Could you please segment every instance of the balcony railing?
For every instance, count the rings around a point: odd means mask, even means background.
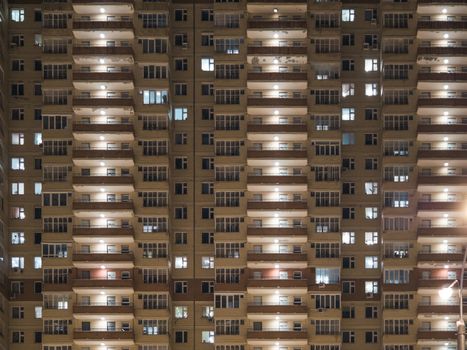
[[[125,55],[125,56],[129,55],[133,56],[134,54],[133,48],[129,46],[73,46],[73,55],[96,55],[100,56],[115,55]],[[90,1],[92,0],[87,0]]]
[[[426,29],[431,30],[435,29],[442,30],[463,30],[467,29],[467,22],[465,21],[439,21],[433,20],[435,21],[419,21],[417,26],[419,30],[423,30]]]
[[[284,210],[303,209],[307,209],[309,204],[305,201],[287,201],[265,200],[249,200],[247,204],[247,208],[251,210]]]
[[[116,20],[111,21],[73,21],[73,29],[95,30],[98,29],[102,30],[111,29],[113,30],[118,29],[133,29],[133,21]]]

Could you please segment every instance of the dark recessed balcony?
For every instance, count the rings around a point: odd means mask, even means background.
[[[308,279],[294,279],[290,278],[286,279],[281,279],[278,275],[277,277],[265,278],[257,278],[249,279],[247,283],[248,287],[269,288],[307,288],[308,284]]]
[[[285,81],[307,81],[307,72],[286,72],[282,73],[274,72],[248,72],[247,79],[253,81],[272,81],[276,82]]]
[[[263,226],[262,227],[252,226],[248,226],[247,231],[247,235],[270,236],[300,236],[307,235],[308,231],[306,226],[290,226],[286,227],[270,226]]]
[[[251,329],[247,331],[247,338],[252,339],[260,339],[279,340],[304,339],[304,340],[308,339],[308,332],[305,330],[292,330],[294,329],[287,330],[276,328],[264,328],[261,330],[257,330]]]
[[[125,227],[119,226],[115,227],[99,226],[73,226],[73,235],[78,236],[134,236],[134,231],[133,227],[129,226],[123,226]]]
[[[247,132],[258,133],[307,133],[307,124],[261,124],[249,123],[247,126]]]
[[[103,133],[120,133],[127,132],[132,133],[134,132],[134,128],[133,124],[128,123],[122,124],[124,123],[107,123],[103,124],[89,123],[74,123],[72,129],[73,127],[73,132],[85,132],[96,133],[94,132]]]
[[[248,201],[247,205],[247,209],[252,210],[305,210],[309,207],[306,201],[267,201],[263,200],[261,201]]]
[[[254,18],[248,21],[248,29],[272,29],[276,30],[283,29],[307,29],[307,23],[305,19],[300,20],[300,19],[295,20],[293,19],[282,19]]]
[[[308,180],[306,175],[291,175],[263,174],[259,175],[253,174],[249,174],[247,178],[247,184],[267,184],[282,185],[303,184],[307,184]]]
[[[453,176],[454,175],[432,176],[427,176],[419,175],[418,178],[418,185],[437,185],[441,186],[452,185],[461,185],[463,186],[467,184],[467,176],[465,175]]]
[[[439,226],[434,227],[419,227],[417,231],[417,236],[434,237],[459,237],[464,236],[467,231],[467,227],[459,227]]]
[[[280,46],[282,47],[276,46],[248,46],[247,50],[248,54],[253,55],[307,55],[307,47],[303,46]]]
[[[114,21],[73,21],[73,29],[94,30],[106,30],[127,29],[133,29],[133,21],[120,21],[116,20]]]
[[[73,98],[73,105],[77,107],[93,107],[97,108],[114,107],[133,107],[134,103],[133,99],[128,97],[128,98],[124,97],[120,98],[103,98],[81,97]]]
[[[116,149],[94,148],[75,148],[73,151],[73,158],[102,159],[109,159],[128,158],[133,159],[133,149]]]
[[[76,327],[73,331],[73,338],[76,340],[97,340],[95,341],[102,340],[133,340],[134,336],[133,330],[129,329],[121,330],[123,329],[110,330],[103,328],[91,328],[90,330],[76,329]]]
[[[463,21],[439,21],[433,20],[435,21],[419,21],[417,25],[418,29],[421,30],[427,29],[428,30],[463,30],[467,29],[467,22]]]
[[[308,307],[303,304],[290,304],[286,305],[278,304],[268,304],[262,303],[264,304],[248,304],[247,309],[247,313],[252,313],[275,314],[289,314],[308,313]]]
[[[462,47],[448,46],[450,47],[442,46],[433,46],[429,47],[419,47],[417,51],[418,56],[424,55],[443,56],[463,56],[467,55],[467,47]]]
[[[250,261],[280,262],[290,262],[303,261],[307,261],[307,253],[297,253],[289,252],[291,253],[268,252],[259,252],[251,251],[247,253],[247,260]]]
[[[133,175],[117,176],[93,176],[73,175],[73,184],[86,185],[133,185]]]
[[[83,279],[77,278],[73,280],[73,287],[78,288],[133,288],[133,279],[95,279],[97,278],[89,279]]]
[[[132,72],[73,72],[73,79],[77,81],[102,82],[127,81],[133,81],[134,77]]]
[[[73,313],[82,314],[117,314],[128,313],[133,314],[134,309],[132,305],[117,305],[97,303],[93,303],[89,304],[77,304],[73,305]]]
[[[458,160],[467,159],[467,150],[459,149],[430,149],[426,150],[418,150],[418,159],[431,159],[452,160]]]
[[[307,2],[307,0],[247,0],[248,3],[288,3],[286,4],[295,3],[299,3],[306,4]]]
[[[74,253],[73,254],[73,261],[78,262],[131,262],[135,259],[133,253],[129,252],[117,252],[113,253],[101,252],[90,252],[88,253],[79,251]]]
[[[417,287],[420,288],[429,288],[438,289],[446,287],[450,285],[454,280],[450,279],[436,278],[433,278],[429,279],[419,279],[417,283]]]
[[[427,202],[420,201],[419,203],[418,201],[417,209],[420,211],[458,211],[463,210],[465,206],[465,202],[449,201],[425,201]]]
[[[459,305],[455,304],[451,305],[441,304],[419,304],[417,308],[417,312],[420,314],[440,314],[444,315],[449,314],[458,314],[459,312]],[[465,303],[464,306],[467,306]]]
[[[133,48],[129,46],[73,46],[73,55],[82,55],[87,56],[94,55],[103,56],[114,55],[133,56],[134,54]]]
[[[464,98],[460,97],[458,98],[419,98],[418,101],[418,106],[421,107],[434,106],[443,107],[466,107],[467,105],[467,98]]]
[[[298,149],[300,150],[288,149],[287,150],[281,149],[268,149],[264,148],[262,149],[249,149],[247,153],[247,158],[270,158],[277,159],[300,158],[307,158],[307,151],[303,149],[304,150]]]
[[[418,80],[421,81],[431,81],[452,82],[457,82],[455,81],[463,82],[467,80],[467,73],[418,73]]]
[[[255,106],[278,107],[289,106],[302,107],[307,107],[307,97],[296,97],[298,98],[290,97],[279,98],[265,97],[256,97],[248,97],[248,102],[247,102],[249,106]]]
[[[113,210],[133,210],[133,203],[130,201],[111,201],[107,202],[103,201],[74,201],[73,204],[73,210],[102,210],[106,211]]]
[[[462,262],[463,258],[463,254],[461,250],[457,252],[440,252],[418,253],[417,260],[419,262],[446,262],[444,263],[451,262]]]
[[[457,338],[457,334],[456,330],[452,330],[440,328],[433,328],[429,329],[419,329],[417,332],[417,339],[420,340],[439,340],[443,341],[452,340],[456,340]]]
[[[467,124],[419,124],[417,128],[417,132],[420,133],[467,133]]]

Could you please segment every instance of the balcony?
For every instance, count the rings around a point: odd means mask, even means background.
[[[73,236],[87,236],[98,237],[103,236],[107,237],[130,236],[134,236],[134,229],[129,226],[122,227],[122,226],[115,227],[99,226],[74,226],[73,231]]]
[[[92,176],[74,175],[73,178],[73,184],[84,185],[133,185],[133,175],[115,176],[95,176],[97,175]]]
[[[113,21],[73,21],[73,29],[86,30],[109,30],[128,29],[133,30],[133,21],[121,21],[115,20]]]
[[[467,227],[459,227],[439,226],[433,227],[419,227],[416,234],[420,237],[458,237],[460,238],[465,237],[467,231]]]
[[[282,107],[286,106],[291,107],[289,106],[296,107],[307,107],[307,97],[290,97],[278,98],[264,97],[260,97],[250,96],[247,102],[249,106],[254,106],[277,107]]]
[[[459,252],[440,252],[418,253],[417,260],[419,262],[441,262],[445,263],[452,262],[462,262],[463,260],[463,255],[462,251],[457,251]]]
[[[254,226],[248,226],[247,231],[247,235],[258,236],[306,236],[308,231],[306,226],[289,226],[285,227],[273,226],[266,226],[264,225],[260,227]]]
[[[459,312],[459,305],[455,304],[450,305],[444,304],[419,304],[417,308],[417,312],[420,314],[438,314],[442,315],[451,314],[458,314]],[[464,304],[464,306],[467,306],[467,304]]]
[[[429,329],[419,329],[417,332],[417,339],[420,340],[437,340],[441,341],[452,340],[456,340],[457,338],[457,334],[456,330],[450,330],[446,328],[433,328]]]
[[[467,55],[467,47],[463,47],[457,46],[459,47],[452,46],[446,47],[448,46],[432,46],[430,47],[419,47],[417,53],[418,56],[428,55],[439,56],[463,56]]]
[[[467,22],[463,21],[419,21],[417,25],[419,31],[420,30],[466,30],[467,28]]]
[[[103,201],[73,201],[73,210],[95,210],[99,211],[122,210],[133,210],[133,203],[130,201],[107,201],[109,202]]]
[[[248,46],[247,51],[249,55],[279,55],[277,56],[286,55],[307,55],[307,47],[303,46]]]
[[[292,252],[288,253],[274,252],[269,252],[265,251],[263,252],[249,251],[247,254],[247,261],[253,261],[260,262],[258,261],[271,262],[290,262],[303,261],[307,261],[307,253],[296,253]]]
[[[73,80],[77,81],[96,82],[104,82],[125,81],[133,81],[134,77],[132,72],[73,72]]]
[[[286,19],[264,18],[254,18],[248,21],[248,29],[271,29],[275,30],[286,29],[298,29],[302,30],[302,29],[306,30],[307,26],[307,23],[305,19]]]
[[[276,159],[303,158],[307,158],[307,151],[304,149],[288,149],[266,148],[259,149],[253,148],[247,150],[247,158],[261,158]]]
[[[94,288],[98,289],[105,288],[133,288],[133,279],[99,279],[95,278],[89,279],[85,279],[75,278],[72,283],[74,288]]]
[[[418,76],[418,80],[421,81],[430,81],[451,82],[465,82],[467,79],[467,73],[419,73]]]
[[[432,148],[427,150],[419,150],[417,158],[421,159],[425,159],[423,158],[429,159],[452,160],[458,160],[467,159],[467,149],[448,149],[444,148],[440,149],[436,149]]]
[[[463,98],[459,97],[460,98],[419,98],[418,101],[418,106],[421,107],[433,106],[438,107],[461,107],[459,106],[466,107],[467,105],[467,98]]]
[[[248,184],[263,184],[280,185],[303,184],[307,184],[308,180],[306,175],[287,175],[267,174],[263,174],[259,175],[255,174],[249,174],[247,178]]]
[[[93,107],[97,108],[114,107],[121,107],[134,108],[134,103],[133,99],[129,97],[113,98],[103,98],[81,97],[73,98],[73,105],[77,107]]]
[[[420,133],[443,133],[441,134],[448,133],[467,133],[467,124],[419,124],[417,128],[417,132]]]
[[[419,279],[417,283],[417,287],[420,288],[430,288],[440,290],[438,289],[443,288],[449,286],[453,281],[453,279],[433,278],[429,278],[431,279]]]
[[[448,201],[425,201],[427,202],[419,201],[417,207],[418,211],[459,211],[463,209],[465,205],[464,202]]]
[[[133,124],[127,123],[107,123],[103,124],[91,123],[73,123],[73,132],[77,132],[100,133],[133,133],[134,129]]]
[[[133,330],[129,329],[121,330],[122,329],[114,330],[110,330],[103,328],[93,328],[90,330],[76,329],[76,327],[73,331],[73,338],[76,340],[95,340],[97,341],[102,340],[106,340],[110,341],[115,340],[134,340],[134,335]]]
[[[249,329],[247,332],[247,338],[250,339],[275,340],[290,340],[299,339],[308,340],[308,332],[305,330],[281,329],[277,328],[264,328],[260,330]]]
[[[99,0],[99,4],[133,4],[133,0]],[[73,3],[80,4],[88,4],[95,5],[97,1],[93,0],[73,0]]]
[[[247,287],[252,288],[307,288],[309,280],[305,279],[280,278],[278,275],[277,277],[263,278],[253,278],[249,279],[247,283]]]
[[[247,209],[252,210],[300,210],[307,209],[308,205],[306,201],[270,201],[263,200],[259,201],[248,201],[247,205]]]
[[[101,159],[113,159],[128,158],[133,159],[133,149],[118,149],[96,148],[75,148],[73,151],[73,158]]]
[[[133,253],[129,252],[117,252],[113,253],[103,252],[83,252],[79,251],[73,253],[73,261],[76,262],[133,262],[134,258]]]
[[[286,72],[282,73],[278,72],[248,72],[247,77],[248,80],[257,81],[266,81],[270,82],[271,81],[275,82],[286,81],[307,81],[307,72]]]
[[[73,46],[73,55],[77,55],[90,56],[94,55],[101,56],[112,56],[116,55],[127,56],[133,56],[134,54],[133,48],[128,46]],[[92,1],[88,0],[86,1]]]
[[[133,305],[111,305],[103,303],[93,303],[89,304],[77,304],[73,305],[73,313],[80,314],[133,314],[134,310]]]
[[[453,185],[461,185],[463,186],[467,184],[467,176],[465,175],[457,175],[427,176],[419,175],[418,178],[418,185],[436,185],[440,186]]]
[[[307,133],[307,124],[259,124],[249,123],[247,126],[247,132],[254,133]]]
[[[308,314],[308,307],[304,304],[290,304],[286,305],[280,304],[266,304],[264,303],[260,304],[254,303],[252,304],[248,304],[247,309],[247,313],[270,314],[294,314],[303,313]]]

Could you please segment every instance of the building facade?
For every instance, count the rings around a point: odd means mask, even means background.
[[[0,348],[41,350],[455,350],[459,300],[456,295],[446,301],[437,292],[460,277],[467,234],[467,84],[467,3],[463,0],[214,0],[72,0],[14,0],[0,3],[0,116],[0,223]]]

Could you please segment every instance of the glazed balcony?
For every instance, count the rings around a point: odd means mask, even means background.
[[[258,175],[253,173],[248,175],[247,180],[247,184],[263,184],[280,185],[303,184],[307,184],[308,180],[306,175],[286,175],[268,174],[264,174]]]
[[[133,149],[118,149],[96,148],[78,148],[73,149],[73,158],[101,159],[115,159],[126,158],[133,159]]]
[[[134,102],[132,98],[128,97],[120,97],[108,98],[110,97],[103,98],[81,97],[74,97],[73,100],[73,105],[77,107],[91,107],[100,108],[111,107],[134,108]]]
[[[452,305],[444,304],[419,304],[417,308],[417,312],[420,314],[437,314],[441,315],[454,314],[458,314],[459,312],[459,305],[457,304],[450,304]],[[463,304],[466,308],[467,304]]]
[[[453,340],[453,341],[457,339],[456,330],[452,330],[445,328],[432,328],[430,329],[419,329],[417,332],[417,339],[420,340],[433,340],[444,341]]]
[[[73,132],[94,133],[134,133],[134,128],[133,124],[127,123],[104,123],[100,124],[96,123],[73,123]]]
[[[418,159],[430,159],[451,160],[458,160],[467,159],[467,149],[448,149],[444,148],[440,149],[433,148],[426,150],[418,150]]]
[[[252,72],[248,72],[247,77],[248,80],[255,81],[280,82],[283,81],[307,81],[307,73],[305,72]]]
[[[278,18],[270,18],[264,17],[266,18],[254,18],[248,21],[248,29],[270,29],[274,30],[287,29],[307,29],[307,23],[305,18],[291,19],[293,18],[276,19]]]
[[[419,227],[416,234],[420,237],[464,237],[467,231],[467,227],[463,227],[461,226],[457,227],[443,226],[434,226],[430,227]]]
[[[297,97],[276,97],[278,98],[270,97],[261,97],[249,96],[247,102],[249,106],[254,106],[277,107],[282,107],[286,106],[291,107],[307,107],[307,99],[305,96]]]
[[[260,262],[258,261],[269,262],[288,262],[307,261],[307,253],[300,253],[288,252],[286,253],[262,251],[264,252],[249,251],[247,254],[247,261],[252,261]]]
[[[269,226],[264,225],[260,227],[254,226],[248,226],[247,231],[247,235],[258,236],[306,236],[308,233],[306,226],[286,226],[288,227]]]
[[[440,186],[455,185],[460,185],[464,186],[467,182],[467,176],[465,175],[447,175],[437,176],[435,175],[431,176],[427,176],[419,175],[418,178],[418,185],[436,185]]]
[[[467,124],[419,124],[417,128],[417,132],[420,133],[436,133],[434,134],[441,133],[443,134],[448,133],[467,133]]]
[[[249,55],[267,55],[265,56],[274,55],[280,56],[283,55],[307,55],[307,47],[305,46],[248,46],[248,47],[247,51]]]
[[[465,82],[467,79],[467,73],[418,73],[418,81],[426,81],[447,82]]]
[[[433,106],[438,107],[466,107],[467,105],[467,98],[464,98],[461,97],[457,98],[419,98],[418,101],[418,106],[421,107],[429,107]]]
[[[269,340],[273,341],[278,340],[295,340],[293,339],[308,340],[308,332],[305,330],[284,329],[274,328],[264,328],[261,330],[248,329],[247,334],[247,339],[254,339]]]
[[[132,252],[116,252],[112,253],[95,251],[93,252],[86,252],[78,251],[73,253],[73,261],[76,262],[109,262],[107,263],[114,262],[134,262],[134,256]]]
[[[101,56],[112,56],[116,55],[125,56],[134,56],[134,52],[132,47],[128,46],[73,46],[73,55],[77,55],[90,56],[94,55]],[[92,0],[87,0],[90,1]]]
[[[133,210],[133,202],[131,201],[75,201],[73,203],[73,210],[95,210],[99,211],[100,210],[104,211],[123,210]]]
[[[267,148],[258,149],[252,148],[247,150],[247,158],[257,158],[280,159],[286,159],[303,158],[307,158],[307,150],[303,149],[289,149]]]
[[[268,124],[252,123],[248,123],[247,128],[247,132],[252,133],[307,133],[307,124],[303,123],[303,124],[299,123],[289,124]]]
[[[132,72],[73,72],[73,80],[77,81],[94,82],[110,82],[129,81],[134,81],[134,76]]]
[[[94,237],[96,236],[100,237],[101,236],[105,237],[124,236],[134,236],[134,231],[133,227],[129,226],[121,226],[113,227],[101,226],[97,225],[95,226],[74,226],[73,231],[73,236],[90,236]]]
[[[73,331],[73,337],[75,340],[102,341],[107,340],[107,341],[130,340],[134,340],[134,333],[132,329],[124,329],[126,330],[119,329],[113,330],[109,330],[105,328],[92,328],[89,330],[77,329],[76,327]]]
[[[418,56],[428,55],[439,56],[463,56],[467,55],[467,47],[463,47],[459,46],[458,47],[452,46],[446,47],[448,46],[431,46],[429,47],[419,47],[417,51]]]
[[[250,200],[247,204],[247,209],[252,210],[303,210],[308,208],[308,203],[305,201],[265,201],[267,200],[254,201]]]
[[[418,211],[459,211],[463,210],[464,206],[464,202],[448,201],[419,201],[417,207]]]
[[[288,304],[286,305],[274,303],[275,304],[269,303],[270,304],[262,303],[263,304],[251,303],[253,304],[248,304],[247,309],[247,313],[264,314],[297,314],[301,313],[308,314],[308,307],[304,304]]]
[[[278,275],[277,277],[261,278],[250,278],[247,283],[247,286],[253,288],[307,288],[309,280],[303,278],[301,279],[283,278],[281,279]]]
[[[73,304],[73,313],[78,314],[133,314],[134,310],[133,305],[129,304],[124,305],[120,304],[111,305],[104,303],[92,303],[88,304]]]
[[[73,29],[76,30],[133,30],[133,21],[124,21],[114,20],[112,21],[73,21]]]
[[[419,263],[422,262],[441,262],[445,263],[452,262],[462,262],[463,258],[463,253],[460,249],[459,251],[451,252],[440,252],[418,253],[417,260]]]
[[[104,288],[133,288],[133,279],[103,279],[93,278],[87,279],[75,278],[72,283],[74,288],[99,288],[97,289]]]
[[[419,31],[420,30],[466,30],[467,28],[467,22],[465,21],[419,21],[417,26]]]

